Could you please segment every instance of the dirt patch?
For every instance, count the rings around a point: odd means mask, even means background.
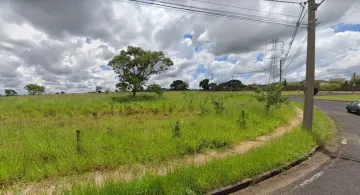
[[[296,109],[297,114],[296,118],[292,120],[286,125],[280,126],[273,130],[272,133],[258,137],[256,139],[249,141],[242,141],[226,151],[220,152],[214,150],[210,150],[206,152],[193,155],[189,155],[185,156],[181,159],[171,160],[158,165],[155,167],[150,167],[140,164],[133,164],[135,165],[121,167],[115,170],[103,170],[85,173],[78,175],[71,176],[53,179],[35,183],[22,184],[14,186],[4,193],[7,195],[20,194],[53,194],[56,192],[63,191],[71,188],[72,185],[81,185],[89,183],[94,183],[99,186],[104,184],[107,181],[129,182],[134,179],[143,177],[146,173],[151,173],[164,176],[180,167],[184,167],[193,165],[200,166],[211,160],[224,158],[230,156],[244,154],[255,148],[261,147],[262,145],[267,143],[273,139],[275,139],[284,135],[292,130],[301,123],[303,115],[302,109]]]

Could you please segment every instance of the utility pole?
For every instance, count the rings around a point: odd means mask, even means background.
[[[352,89],[352,93],[354,93],[356,84],[355,85],[356,72],[354,72],[353,75],[353,80]]]
[[[304,107],[303,120],[303,126],[306,130],[310,131],[312,130],[313,118],[314,93],[315,68],[315,38],[316,22],[315,13],[317,9],[318,5],[318,4],[315,3],[315,0],[308,0],[308,34],[307,51],[306,70],[305,93]]]
[[[280,77],[279,76],[280,80],[279,78],[281,84],[282,80],[282,71],[283,63],[283,59],[280,59],[280,69],[279,73]]]

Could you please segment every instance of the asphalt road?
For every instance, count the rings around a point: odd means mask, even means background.
[[[353,194],[360,195],[360,116],[346,112],[345,107],[346,103],[342,102],[315,100],[315,105],[328,114],[342,129],[339,135],[341,143],[341,150],[339,156],[328,166],[316,171],[297,181],[284,189],[279,190],[276,194],[311,195],[348,195]],[[298,101],[303,101],[301,97],[292,97]]]

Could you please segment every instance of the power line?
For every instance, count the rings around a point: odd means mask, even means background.
[[[231,5],[224,4],[212,2],[201,0],[193,0],[191,1],[201,2],[203,3],[217,5],[222,6],[235,8],[240,9],[254,11],[266,13],[277,15],[279,15],[291,17],[299,17],[297,16],[291,15],[278,13],[272,12],[261,10],[249,8],[242,7]]]
[[[145,2],[153,4],[155,1],[159,6],[159,2],[161,6],[168,5],[174,6],[182,8],[187,8],[194,9],[202,11],[207,11],[220,13],[224,14],[228,14],[232,15],[250,17],[256,17],[263,20],[272,21],[268,19],[278,19],[276,18],[263,17],[255,15],[243,14],[221,10],[210,9],[201,7],[190,6],[182,4],[174,3],[166,1],[156,0],[129,0],[132,1]],[[291,21],[285,20],[282,21],[285,22],[289,22]]]
[[[289,23],[285,23],[280,21],[268,20],[267,18],[263,19],[259,18],[254,18],[253,16],[255,15],[250,15],[231,13],[225,14],[227,13],[219,10],[216,10],[206,11],[211,9],[200,8],[198,7],[186,6],[178,4],[180,6],[173,6],[164,4],[160,4],[154,1],[148,2],[150,1],[136,0],[126,0],[128,1],[120,0],[114,0],[117,1],[125,2],[129,3],[140,4],[150,5],[155,7],[159,7],[177,10],[186,12],[195,13],[206,15],[209,15],[219,17],[223,17],[233,19],[255,22],[273,24],[281,25],[286,26],[290,26],[294,27],[295,25]],[[303,25],[305,26],[300,26],[305,28],[307,26]],[[165,3],[169,4],[169,2]],[[185,8],[188,7],[190,8]]]
[[[283,3],[296,4],[302,4],[298,2],[288,1],[274,0],[263,0],[265,1],[278,2]]]
[[[304,46],[306,41],[307,41],[308,37],[307,35],[296,52],[293,56],[293,57],[289,63],[290,64],[288,64],[283,68],[285,69],[291,65],[299,55],[300,53],[300,52]],[[291,70],[289,69],[287,72],[288,72]]]
[[[299,18],[299,19],[295,28],[294,32],[292,36],[292,38],[289,45],[289,48],[284,58],[283,63],[285,64],[286,61],[289,54],[291,50],[292,45],[294,41],[299,28],[300,23],[301,23],[305,16],[308,10],[306,12],[302,17],[302,15],[304,11],[304,7],[305,8],[303,5]]]

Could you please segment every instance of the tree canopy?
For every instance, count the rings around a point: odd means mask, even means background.
[[[160,96],[163,94],[163,91],[160,85],[156,84],[151,84],[153,85],[149,85],[147,89],[148,91],[153,92]]]
[[[270,108],[271,106],[276,105],[280,105],[284,103],[288,103],[288,101],[289,101],[287,97],[281,95],[283,87],[283,84],[279,83],[273,83],[260,88],[259,88],[255,91],[255,95],[254,97],[260,102],[264,102],[265,104],[265,109],[268,114],[270,110]]]
[[[205,90],[209,90],[210,89],[209,84],[210,79],[209,81],[209,79],[205,79],[203,80],[199,83],[199,87],[202,87],[204,91]]]
[[[246,86],[243,84],[242,83],[240,80],[230,80],[230,81],[223,83],[219,84],[220,88],[224,90],[240,90],[245,88]]]
[[[209,89],[212,91],[216,90],[217,86],[217,84],[215,83],[210,83],[209,85]]]
[[[101,93],[102,91],[102,87],[100,86],[96,86],[95,93]]]
[[[15,90],[11,89],[5,89],[5,96],[16,96],[18,94]]]
[[[181,80],[176,80],[170,85],[170,89],[173,90],[187,90],[189,86],[189,84]]]
[[[27,91],[28,91],[29,95],[40,95],[44,93],[45,93],[45,87],[43,86],[38,85],[34,84],[29,84],[24,87]]]
[[[112,67],[116,74],[118,74],[120,86],[125,86],[126,83],[128,87],[132,92],[135,97],[137,91],[139,91],[151,75],[160,73],[168,69],[173,63],[170,58],[166,58],[163,52],[159,51],[146,51],[139,47],[128,46],[127,50],[122,50],[119,55],[114,57],[108,64]]]

